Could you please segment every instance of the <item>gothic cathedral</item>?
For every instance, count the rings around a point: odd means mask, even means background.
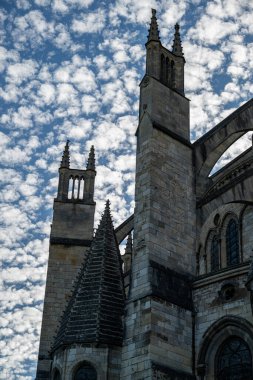
[[[247,131],[253,130],[253,98],[239,108],[194,143],[190,142],[189,101],[184,92],[184,57],[178,24],[176,24],[172,50],[165,49],[160,40],[155,10],[153,10],[146,48],[146,73],[140,84],[139,123],[136,134],[137,138],[135,208],[134,214],[114,230],[108,201],[94,237],[93,234],[95,205],[94,186],[96,173],[94,147],[90,149],[86,170],[70,169],[69,144],[65,147],[59,171],[58,195],[54,202],[54,210],[50,241],[49,260],[36,380],[43,380],[253,380],[253,264],[252,260],[253,240],[253,149],[249,148],[212,176],[210,172],[221,155]],[[126,253],[121,257],[118,246],[127,237]]]

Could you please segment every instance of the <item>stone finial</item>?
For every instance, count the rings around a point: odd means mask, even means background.
[[[95,171],[95,155],[94,146],[92,145],[90,150],[88,159],[86,168],[87,170],[91,170]]]
[[[61,168],[69,168],[70,166],[70,162],[69,145],[69,140],[67,140],[63,153],[61,162],[60,167]]]
[[[152,9],[152,14],[150,26],[149,33],[147,37],[148,37],[148,42],[151,41],[160,41],[159,32],[157,21],[156,14],[156,10],[154,9]]]
[[[132,237],[131,232],[128,236],[125,250],[125,254],[130,254],[131,256],[132,252]]]
[[[180,27],[178,23],[176,23],[175,27],[175,31],[173,43],[172,48],[172,53],[178,56],[184,57],[183,50],[181,42],[180,33],[179,31]]]
[[[118,346],[122,346],[123,332],[122,318],[124,311],[124,305],[125,299],[121,257],[113,226],[110,210],[110,203],[108,199],[106,205],[86,260],[83,265],[77,278],[73,292],[64,313],[52,348],[52,352],[59,347],[73,344],[92,343],[106,344]]]

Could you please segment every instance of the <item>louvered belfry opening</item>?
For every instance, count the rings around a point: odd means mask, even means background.
[[[114,231],[110,210],[109,201],[107,201],[106,206],[92,243],[91,248],[86,261],[83,265],[78,276],[73,292],[62,318],[52,351],[62,346],[66,346],[75,343],[95,343],[107,344],[111,346],[121,346],[123,335],[123,326],[122,319],[125,301],[122,268],[122,262]]]

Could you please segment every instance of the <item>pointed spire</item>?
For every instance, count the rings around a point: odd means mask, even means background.
[[[87,170],[91,170],[95,171],[95,155],[94,146],[92,145],[90,150],[88,159],[86,168]]]
[[[175,28],[174,41],[173,39],[172,53],[178,56],[184,57],[183,56],[183,51],[181,42],[180,33],[179,31],[180,27],[178,23],[176,23]]]
[[[159,32],[157,21],[156,14],[156,10],[154,9],[152,9],[152,14],[150,26],[149,33],[147,37],[148,37],[148,42],[151,41],[160,41]]]
[[[130,254],[131,256],[132,252],[132,237],[131,232],[128,236],[128,237],[125,250],[125,254]]]
[[[110,202],[107,200],[104,212],[102,216],[94,238],[92,242],[89,254],[78,275],[74,290],[61,320],[60,326],[56,336],[52,351],[63,345],[69,345],[73,343],[95,343],[108,344],[118,346],[122,345],[123,333],[122,317],[124,310],[124,300],[125,300],[121,258],[113,226],[110,210]]]
[[[61,163],[60,168],[69,168],[70,166],[70,162],[69,145],[69,140],[67,140],[63,153]]]

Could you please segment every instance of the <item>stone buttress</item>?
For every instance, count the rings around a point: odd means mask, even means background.
[[[57,198],[54,201],[54,207],[53,220],[51,229],[48,266],[42,324],[36,380],[49,379],[50,377],[49,373],[51,364],[49,353],[60,316],[70,295],[72,285],[86,253],[90,246],[93,235],[95,205],[94,198],[94,182],[96,173],[95,166],[94,147],[91,148],[89,156],[86,170],[74,169],[70,168],[69,144],[67,141],[59,170],[59,181]]]
[[[195,205],[194,182],[192,162],[192,147],[190,142],[189,117],[189,101],[184,95],[184,60],[179,31],[179,25],[176,24],[172,52],[161,45],[156,17],[156,11],[152,9],[152,18],[146,47],[147,51],[146,73],[140,85],[140,100],[139,125],[136,133],[137,137],[136,187],[135,198],[136,203],[134,221],[134,245],[132,261],[132,280],[125,324],[126,330],[123,349],[121,379],[148,379],[165,378],[192,379],[192,303],[190,282],[194,271],[195,231]]]

